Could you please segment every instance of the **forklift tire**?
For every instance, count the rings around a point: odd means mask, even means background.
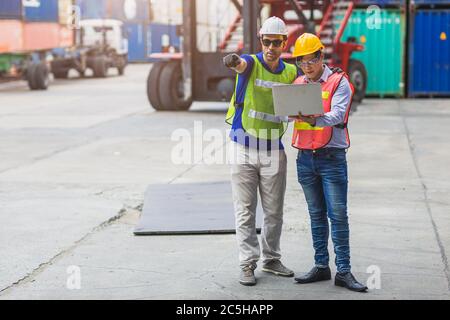
[[[161,73],[160,79],[160,83],[159,92],[162,105],[166,107],[166,110],[172,110],[183,111],[187,110],[191,107],[192,103],[192,99],[185,100],[183,92],[183,81],[181,65],[179,62],[173,62],[168,63],[163,69]]]
[[[70,71],[66,70],[61,70],[63,71],[54,71],[53,74],[55,79],[67,79],[68,77],[68,72]]]
[[[367,72],[365,67],[363,63],[358,60],[350,59],[349,62],[348,73],[350,80],[354,87],[355,91],[354,95],[353,100],[358,103],[362,102],[365,96],[367,85]]]
[[[127,62],[126,58],[122,57],[120,60],[119,66],[117,67],[119,75],[121,76],[124,75],[125,70],[127,63]]]
[[[38,63],[40,64],[32,64],[28,69],[27,73],[27,77],[28,85],[31,90],[47,90],[49,83],[49,70],[46,64],[42,63]]]
[[[42,63],[41,63],[36,66],[34,77],[35,77],[35,83],[37,87],[38,90],[46,90],[48,89],[49,81],[49,73],[50,73],[49,69],[46,64]]]
[[[158,62],[154,63],[149,73],[147,80],[147,96],[150,103],[152,107],[156,110],[160,111],[165,110],[161,102],[159,94],[159,89],[161,72],[166,65],[166,62]]]
[[[28,66],[26,72],[26,79],[30,90],[36,90],[37,88],[35,82],[34,75],[37,64],[32,64]]]
[[[102,56],[98,57],[96,57],[93,62],[93,69],[94,77],[99,78],[104,78],[107,76],[108,68],[106,58]]]

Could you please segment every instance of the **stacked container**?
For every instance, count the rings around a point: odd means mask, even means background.
[[[57,0],[28,0],[23,2],[24,21],[25,21],[23,30],[24,42],[24,49],[27,51],[48,50],[59,46],[59,25],[58,2]]]
[[[450,96],[450,6],[447,1],[432,0],[428,1],[422,0],[416,1],[411,5],[409,36],[409,77],[408,94],[410,97],[421,96]]]
[[[58,0],[0,0],[0,28],[2,32],[0,34],[0,53],[6,53],[44,51],[54,48],[69,46],[73,44],[73,40],[72,33],[67,25],[60,25],[59,7]]]
[[[76,0],[76,5],[80,8],[81,19],[116,19],[124,22],[124,27],[128,40],[128,48],[129,54],[127,59],[131,62],[147,62],[152,60],[148,57],[152,53],[157,53],[170,50],[168,48],[175,48],[179,47],[179,38],[176,34],[176,24],[181,24],[182,19],[181,4],[181,0],[90,0]]]

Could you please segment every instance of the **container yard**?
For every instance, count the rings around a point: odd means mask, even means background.
[[[151,309],[194,319],[187,306],[211,306],[209,317],[214,317],[212,300],[225,306],[252,303],[276,310],[260,318],[274,319],[284,310],[291,315],[310,300],[354,300],[450,300],[450,171],[448,167],[450,155],[450,51],[450,1],[437,0],[0,0],[0,245],[0,300],[157,300]],[[169,307],[160,300],[175,300]],[[244,314],[227,314],[233,320]]]

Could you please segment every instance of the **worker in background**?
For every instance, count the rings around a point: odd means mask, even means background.
[[[283,210],[286,182],[287,159],[280,139],[286,130],[286,122],[274,115],[272,92],[271,88],[278,84],[290,84],[298,77],[297,68],[293,65],[283,62],[280,58],[287,41],[287,28],[284,22],[275,16],[265,20],[259,34],[263,51],[254,55],[244,55],[230,54],[223,58],[225,66],[237,72],[236,86],[227,115],[227,122],[232,125],[230,137],[233,141],[230,145],[234,160],[231,167],[232,175],[232,189],[236,223],[236,231],[241,271],[239,281],[242,285],[256,285],[256,279],[254,273],[261,253],[257,236],[256,223],[257,193],[259,189],[264,214],[261,241],[263,261],[262,271],[268,272],[281,276],[291,277],[295,274],[281,263],[280,241],[283,219]]]
[[[293,56],[304,74],[294,82],[298,84],[313,83],[321,83],[324,115],[319,117],[300,115],[296,118],[292,143],[294,147],[299,149],[297,160],[298,179],[304,193],[308,207],[311,223],[312,236],[315,255],[315,265],[309,273],[295,278],[298,283],[309,283],[331,279],[331,271],[329,267],[328,239],[329,235],[329,220],[331,224],[331,236],[336,257],[337,273],[335,277],[335,285],[348,288],[353,291],[365,292],[368,288],[357,281],[351,272],[349,237],[349,228],[347,210],[347,199],[348,181],[346,151],[350,146],[347,124],[354,91],[346,74],[339,69],[331,69],[323,63],[324,55],[322,51],[324,47],[319,38],[313,34],[305,33],[296,40]]]

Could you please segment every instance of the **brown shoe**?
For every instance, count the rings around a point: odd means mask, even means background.
[[[286,277],[290,277],[294,276],[294,272],[283,265],[280,260],[271,260],[271,261],[263,265],[262,271],[272,273],[276,275]]]
[[[254,274],[254,270],[250,267],[245,267],[241,270],[240,274],[239,283],[246,286],[252,286],[256,285],[256,279]]]

